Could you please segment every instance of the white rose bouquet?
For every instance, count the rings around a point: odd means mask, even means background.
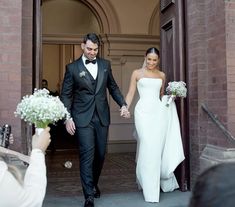
[[[70,115],[64,105],[60,100],[58,96],[56,97],[49,95],[49,91],[46,89],[35,89],[33,94],[24,96],[20,103],[18,104],[15,112],[15,116],[21,116],[19,117],[30,124],[34,124],[36,128],[46,128],[49,124],[53,124],[59,120],[65,119],[69,119]]]
[[[166,90],[166,91],[169,96],[168,95],[168,100],[166,106],[168,107],[171,102],[177,97],[180,97],[185,98],[187,94],[187,92],[186,83],[182,81],[172,81],[174,82],[169,82],[167,87]]]

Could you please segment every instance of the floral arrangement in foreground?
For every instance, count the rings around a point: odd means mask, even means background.
[[[49,91],[46,89],[35,89],[33,94],[24,96],[20,103],[18,104],[15,112],[15,116],[21,116],[19,117],[30,124],[34,124],[36,128],[46,128],[49,124],[53,124],[59,120],[65,119],[69,119],[70,115],[64,105],[60,100],[58,96],[56,97],[49,95]]]
[[[169,96],[168,95],[168,100],[166,106],[168,107],[171,102],[177,97],[180,97],[185,98],[187,96],[187,92],[186,83],[182,81],[172,81],[174,82],[169,82],[167,87],[166,90],[166,91]]]

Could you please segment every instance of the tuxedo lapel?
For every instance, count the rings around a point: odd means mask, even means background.
[[[97,59],[98,69],[97,79],[96,92],[97,93],[101,86],[103,81],[104,75],[104,71],[105,73],[104,67],[101,60],[99,59]]]

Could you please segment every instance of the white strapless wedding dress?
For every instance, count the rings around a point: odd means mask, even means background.
[[[138,185],[142,188],[145,201],[150,202],[159,202],[160,188],[165,192],[169,192],[179,187],[173,172],[178,165],[184,160],[184,154],[182,144],[179,121],[174,101],[166,108],[167,96],[163,96],[162,101],[159,99],[160,91],[162,83],[162,79],[150,78],[142,78],[136,83],[140,98],[135,107],[134,115],[137,134],[137,162],[136,173]]]

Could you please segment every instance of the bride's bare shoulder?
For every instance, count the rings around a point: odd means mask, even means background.
[[[139,79],[141,76],[143,72],[141,69],[135,69],[132,74],[136,79]]]
[[[161,71],[159,71],[160,73],[161,78],[165,79],[165,73]]]
[[[133,74],[139,75],[143,73],[143,70],[141,69],[135,69],[133,72]]]

